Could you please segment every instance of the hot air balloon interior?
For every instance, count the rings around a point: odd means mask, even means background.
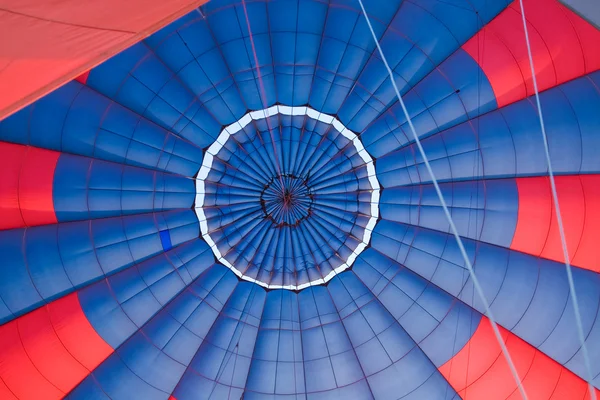
[[[346,400],[505,400],[583,400],[600,398],[600,39],[600,4],[585,0],[232,0],[108,1],[93,9],[81,1],[0,0],[0,48],[12,47],[0,61],[0,107],[6,111],[0,122],[0,400]],[[52,12],[59,3],[72,7],[71,20]],[[30,32],[26,42],[9,39],[17,29]],[[55,57],[49,39],[61,37],[61,55]],[[34,48],[40,56],[17,58]]]

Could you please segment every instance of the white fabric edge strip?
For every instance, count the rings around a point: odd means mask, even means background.
[[[202,237],[210,247],[218,261],[234,272],[240,279],[255,283],[268,289],[301,290],[310,286],[323,285],[338,274],[350,268],[361,252],[368,246],[379,215],[380,185],[376,176],[375,166],[372,158],[363,145],[357,134],[348,129],[334,116],[322,113],[306,106],[294,106],[276,105],[265,109],[248,112],[237,121],[225,127],[211,146],[207,149],[200,169],[196,178],[196,187],[195,210],[199,223]],[[212,167],[213,159],[223,147],[229,138],[242,130],[253,120],[260,120],[279,114],[289,116],[305,116],[333,126],[342,135],[352,142],[358,154],[365,163],[367,169],[368,179],[373,189],[371,195],[371,216],[365,228],[362,240],[353,251],[346,261],[322,278],[298,285],[274,285],[266,283],[245,275],[236,268],[222,256],[216,244],[211,237],[208,231],[208,226],[203,209],[205,196],[205,181]]]

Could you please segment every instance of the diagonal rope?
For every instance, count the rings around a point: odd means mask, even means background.
[[[263,81],[253,35],[245,0],[242,0],[242,4],[252,50],[254,62],[256,67],[257,75],[259,83],[259,96],[264,109],[268,110],[268,100],[264,83]],[[265,119],[270,136],[271,137],[275,161],[277,171],[282,188],[285,188],[282,176],[281,165],[277,150],[277,145],[275,142],[275,137],[273,133],[273,129],[270,122],[270,115],[265,111],[266,118]]]
[[[571,298],[580,342],[587,374],[587,381],[589,388],[591,400],[596,400],[595,388],[592,383],[594,378],[593,376],[589,354],[587,349],[577,294],[575,288],[571,265],[566,240],[555,181],[551,161],[547,136],[545,128],[539,93],[532,54],[531,45],[529,37],[523,0],[519,0],[524,31],[529,61],[535,95],[537,109],[539,118],[545,154],[547,163],[552,195],[558,226],[567,275]]]
[[[480,283],[476,276],[470,261],[456,227],[453,221],[436,178],[421,143],[401,95],[394,79],[393,73],[385,57],[383,52],[365,9],[362,0],[358,0],[364,16],[380,55],[389,75],[393,87],[420,153],[422,157],[432,181],[441,204],[468,270],[475,289],[482,302],[497,340],[499,344],[523,399],[524,400],[528,399],[527,395],[523,387],[517,371],[507,348],[504,342]]]

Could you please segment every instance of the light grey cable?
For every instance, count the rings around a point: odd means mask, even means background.
[[[524,31],[535,96],[537,108],[543,140],[544,149],[548,168],[548,174],[550,179],[551,189],[559,231],[563,254],[565,261],[565,265],[573,308],[580,342],[588,377],[587,382],[589,386],[590,396],[591,400],[596,400],[595,389],[593,385],[593,375],[589,355],[585,341],[578,300],[575,288],[563,224],[552,166],[548,143],[539,94],[528,31],[524,7],[523,0],[519,0]]]
[[[470,261],[447,206],[440,188],[413,124],[394,79],[393,73],[385,57],[372,26],[363,4],[362,0],[358,0],[361,8],[378,50],[384,64],[387,70],[392,84],[409,126],[416,144],[422,157],[432,181],[441,204],[468,270],[474,287],[484,306],[486,314],[489,319],[497,340],[499,344],[523,399],[527,400],[528,398],[522,384],[515,366],[507,349],[482,288],[476,276]]]

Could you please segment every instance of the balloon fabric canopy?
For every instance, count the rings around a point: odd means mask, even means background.
[[[203,399],[325,400],[330,399],[594,399],[600,391],[600,208],[600,32],[588,18],[556,0],[275,0],[213,0],[0,122],[0,399],[184,400]]]

